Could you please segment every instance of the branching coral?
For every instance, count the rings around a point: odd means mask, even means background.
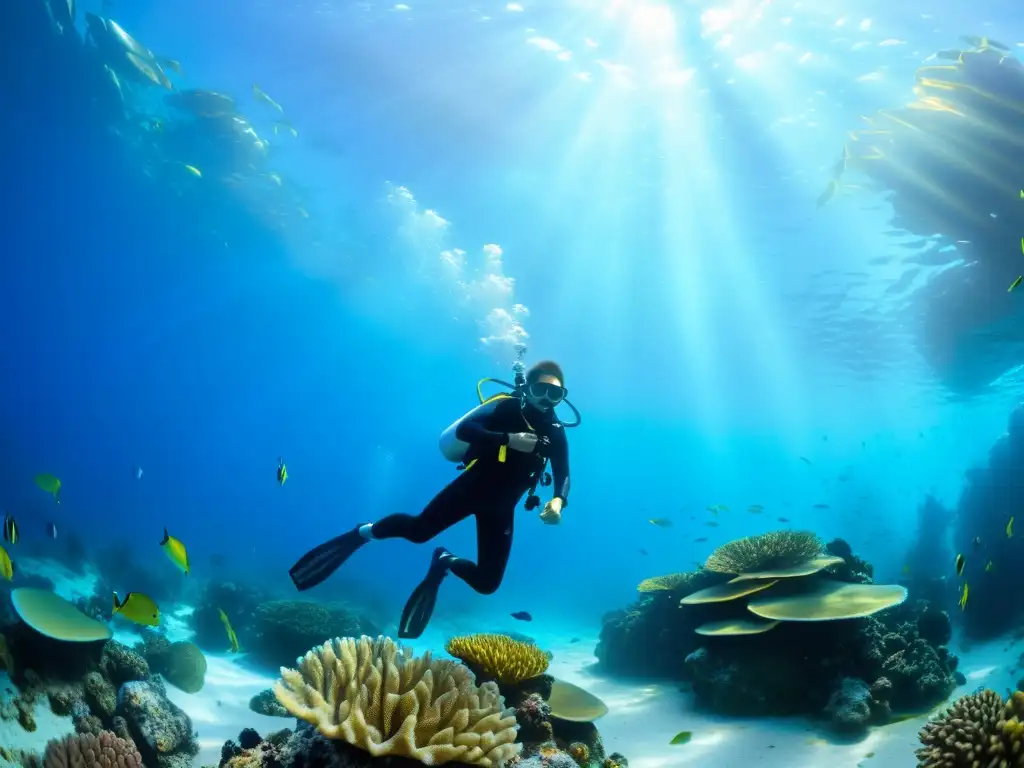
[[[502,683],[514,685],[542,674],[546,671],[549,661],[547,654],[536,646],[516,640],[502,634],[476,634],[451,638],[446,645],[446,652],[466,663],[471,669],[482,672],[487,676]]]
[[[273,688],[280,703],[295,716],[316,726],[326,738],[344,741],[375,756],[408,756],[430,766],[456,761],[468,765],[497,768],[520,752],[514,710],[504,708],[504,701],[493,681],[477,686],[473,674],[466,666],[452,661],[432,659],[429,652],[418,658],[386,637],[338,638],[310,651],[300,660],[299,669],[281,668],[282,679]]]
[[[703,571],[689,571],[647,578],[640,582],[637,587],[637,591],[643,593],[666,591],[678,591],[689,590],[694,581],[703,575]]]
[[[43,760],[43,768],[142,768],[142,757],[133,743],[120,738],[109,732],[103,731],[97,735],[87,734],[68,736],[63,739],[50,741],[47,746]]]
[[[972,768],[976,766],[999,768],[1024,765],[1024,724],[1020,721],[1024,713],[1024,693],[1017,691],[1006,702],[994,691],[987,689],[978,693],[964,696],[954,702],[945,713],[925,725],[918,735],[923,747],[917,750],[918,768]]]
[[[729,574],[740,574],[779,568],[788,568],[822,556],[823,548],[821,540],[812,532],[792,531],[778,531],[760,535],[747,537],[730,542],[715,550],[704,565],[705,570]]]

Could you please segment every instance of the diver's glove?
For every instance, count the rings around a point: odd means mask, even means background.
[[[563,503],[562,498],[555,497],[546,503],[540,514],[540,518],[545,524],[552,525],[556,525],[560,522]]]

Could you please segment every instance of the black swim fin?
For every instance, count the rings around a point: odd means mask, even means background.
[[[419,637],[427,627],[432,616],[439,588],[449,569],[449,564],[443,557],[450,554],[443,548],[436,548],[433,554],[431,564],[426,577],[415,589],[404,607],[400,621],[398,636],[402,639],[414,639]]]
[[[298,591],[305,591],[320,584],[336,571],[352,554],[368,541],[360,532],[359,526],[318,546],[306,554],[293,565],[289,573]]]

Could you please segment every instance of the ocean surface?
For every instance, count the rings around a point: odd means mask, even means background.
[[[1015,3],[8,0],[0,12],[0,508],[17,521],[18,537],[2,542],[15,566],[11,587],[32,573],[69,599],[87,598],[97,582],[122,594],[142,591],[161,604],[165,632],[180,641],[193,635],[189,617],[214,584],[241,584],[268,599],[298,599],[288,568],[310,547],[393,512],[415,514],[460,473],[437,447],[442,430],[478,404],[477,382],[489,378],[513,382],[515,366],[550,359],[562,369],[580,426],[566,429],[572,490],[558,526],[537,517],[553,489],[540,486],[541,508],[516,513],[514,549],[495,594],[479,595],[456,577],[444,581],[428,635],[412,646],[443,650],[445,637],[486,631],[518,633],[552,650],[555,674],[597,692],[610,706],[605,742],[634,766],[857,765],[875,748],[817,750],[804,719],[737,725],[678,690],[683,680],[610,674],[594,656],[608,613],[627,610],[645,578],[698,569],[718,546],[773,531],[812,531],[823,543],[840,539],[872,566],[875,583],[904,584],[912,596],[952,616],[952,648],[968,681],[956,693],[1016,685],[1012,668],[1024,601],[1004,597],[999,581],[1024,577],[1010,528],[1024,493],[1011,470],[1024,452],[1005,434],[1024,391],[1022,317],[1013,283],[1024,272],[1024,152],[1007,116],[1024,110],[1024,17]],[[476,559],[476,524],[471,516],[429,544],[375,541],[303,600],[346,604],[394,638],[404,603],[425,575],[434,545]],[[250,717],[247,700],[275,679],[271,671],[210,651],[210,692],[203,706],[176,693],[194,720],[203,749],[195,765],[213,764]],[[889,726],[873,765],[913,765],[918,721]],[[159,551],[165,530],[188,546],[187,578]],[[808,755],[771,757],[774,743],[789,738]],[[971,656],[967,578],[980,618]],[[114,618],[115,636],[136,640],[139,627]],[[919,563],[928,563],[930,591],[915,594]],[[692,743],[668,746],[678,731],[694,731]],[[481,384],[484,397],[504,391],[495,381]]]

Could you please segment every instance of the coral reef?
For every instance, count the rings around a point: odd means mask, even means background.
[[[142,758],[134,744],[119,737],[112,733],[104,731],[97,734],[83,734],[68,736],[59,740],[51,740],[48,744],[42,761],[44,768],[142,768]]]
[[[1006,589],[1005,585],[1020,583],[1024,578],[1024,560],[1019,555],[1019,540],[1007,537],[1006,529],[1010,516],[1024,505],[1024,472],[1019,471],[1024,462],[1024,406],[1019,406],[1009,417],[1007,432],[990,447],[987,465],[969,471],[957,505],[954,532],[954,549],[966,555],[962,581],[970,585],[970,603],[961,615],[965,635],[974,640],[991,638],[1016,629],[1024,622],[1024,597],[1019,590]],[[946,590],[947,600],[955,602],[958,587],[954,582]]]
[[[497,766],[517,754],[515,713],[507,708],[493,681],[477,686],[470,670],[460,663],[432,659],[430,652],[415,658],[408,649],[402,649],[387,637],[336,638],[306,653],[298,669],[281,669],[282,677],[274,689],[280,703],[298,718],[315,725],[328,738],[347,742],[375,756],[410,756],[430,765],[453,761],[486,767]]]
[[[475,634],[450,638],[446,644],[446,651],[469,667],[479,681],[494,680],[500,683],[515,685],[543,674],[548,666],[548,656],[534,645],[521,642],[501,634]]]
[[[685,670],[684,657],[699,647],[700,639],[695,633],[696,628],[714,616],[713,612],[696,608],[684,612],[679,610],[679,600],[684,594],[725,583],[729,576],[702,570],[645,580],[638,587],[641,596],[636,604],[626,609],[606,613],[602,620],[602,628],[595,654],[602,669],[611,673],[624,676],[677,678],[683,676]],[[652,589],[650,581],[665,586],[672,584],[679,585],[669,589]]]
[[[677,592],[646,592],[632,608],[606,616],[596,654],[603,669],[632,676],[668,677],[690,683],[700,705],[715,712],[740,715],[822,714],[839,730],[848,732],[888,721],[892,711],[927,709],[948,695],[956,685],[957,659],[946,647],[952,631],[948,614],[925,601],[903,602],[903,589],[871,584],[871,566],[852,553],[847,543],[837,539],[824,547],[810,534],[770,539],[759,545],[757,536],[719,549],[712,557],[720,567],[734,572],[753,568],[757,578],[742,573],[727,584],[724,579],[679,599]],[[826,578],[804,574],[818,569]]]
[[[97,759],[88,765],[130,768],[144,764],[150,768],[187,768],[199,748],[188,717],[167,699],[160,677],[153,675],[147,661],[140,654],[115,641],[69,642],[52,639],[21,622],[5,628],[5,637],[10,639],[8,668],[19,693],[11,703],[10,717],[16,717],[26,730],[33,730],[35,705],[40,700],[47,701],[55,714],[71,717],[78,738],[51,744],[44,764],[84,768],[94,754]],[[60,634],[80,620],[76,618],[58,628],[45,620],[39,625]],[[57,617],[65,612],[70,604],[58,606]],[[40,616],[32,618],[40,624]]]
[[[993,690],[985,690],[958,698],[943,714],[926,724],[918,734],[923,747],[917,750],[918,768],[974,768],[978,766],[1001,768],[1011,765],[1021,765],[1024,760],[1024,722],[1024,692],[1014,692],[1006,702]]]
[[[317,602],[298,600],[275,600],[260,604],[253,615],[250,630],[244,634],[235,626],[236,633],[246,638],[246,647],[250,660],[276,669],[283,665],[292,664],[310,648],[323,642],[326,637],[358,637],[364,635],[377,635],[377,629],[366,619],[347,607],[325,605]]]

